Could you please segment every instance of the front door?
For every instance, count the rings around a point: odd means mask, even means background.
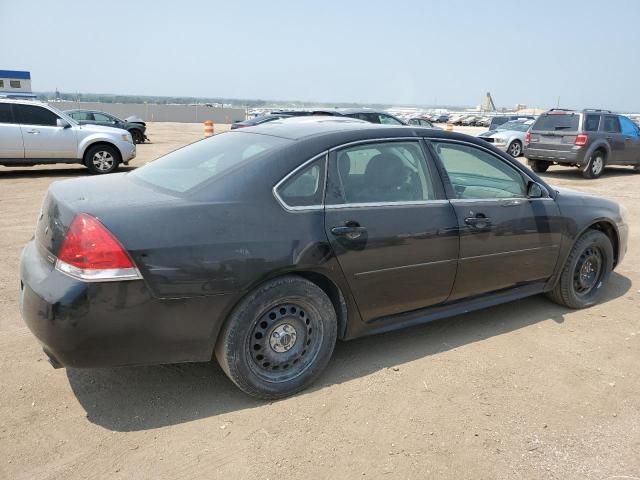
[[[621,116],[619,118],[621,126],[621,132],[624,139],[624,161],[629,164],[636,165],[640,165],[640,127],[628,118]]]
[[[458,254],[457,220],[451,204],[445,199],[442,184],[432,162],[427,161],[423,144],[416,139],[358,144],[331,153],[325,208],[325,225],[326,233],[353,294],[363,319],[367,321],[444,302],[449,296],[455,277]]]
[[[621,132],[620,124],[617,115],[604,115],[601,125],[601,130],[605,137],[611,148],[611,154],[607,161],[608,164],[624,163],[625,159],[625,142]]]
[[[21,129],[17,121],[14,119],[12,105],[11,103],[0,103],[0,159],[7,159],[20,160],[24,159],[24,147]]]
[[[521,172],[504,159],[488,150],[468,144],[446,141],[433,141],[432,145],[448,178],[451,190],[452,203],[456,211],[460,233],[460,257],[457,276],[450,300],[465,298],[522,284],[546,280],[552,275],[558,257],[562,225],[558,209],[553,199],[547,198],[528,199],[526,195],[527,180]]]
[[[75,159],[77,155],[77,146],[76,133],[74,129],[57,126],[57,120],[61,118],[50,110],[42,106],[34,105],[15,104],[14,109],[21,127],[24,144],[26,159]]]

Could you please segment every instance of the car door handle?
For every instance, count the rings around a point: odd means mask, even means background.
[[[32,129],[32,130],[27,131],[28,134],[36,134],[36,135],[40,133],[40,131]]]
[[[483,214],[478,214],[474,217],[468,217],[464,219],[465,224],[475,229],[480,230],[484,230],[489,228],[491,224],[490,219]]]
[[[330,229],[331,233],[336,236],[343,236],[349,239],[354,240],[360,237],[364,233],[366,232],[366,228],[358,225],[346,225],[344,226],[337,226]]]

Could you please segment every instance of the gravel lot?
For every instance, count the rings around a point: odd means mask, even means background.
[[[30,239],[44,193],[51,181],[87,175],[83,167],[57,166],[31,169],[0,168],[0,468],[0,479],[68,479],[313,478],[588,479],[639,478],[640,470],[640,176],[625,168],[610,169],[598,180],[584,180],[576,169],[553,168],[544,176],[549,182],[613,198],[627,207],[631,220],[630,249],[624,262],[612,276],[604,303],[588,310],[571,311],[535,297],[424,326],[339,344],[329,368],[313,388],[295,397],[272,403],[252,400],[237,390],[214,363],[96,370],[52,370],[38,344],[23,323],[18,310],[18,265],[21,248]],[[149,124],[150,144],[140,145],[133,166],[140,166],[163,153],[202,137],[202,125]]]

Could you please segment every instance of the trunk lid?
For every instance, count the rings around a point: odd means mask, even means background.
[[[570,151],[575,143],[576,137],[579,133],[580,121],[580,114],[573,112],[560,112],[558,113],[550,113],[541,115],[531,128],[530,147],[537,149],[545,149],[561,151]]]

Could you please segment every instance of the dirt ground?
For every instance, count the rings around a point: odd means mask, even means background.
[[[330,479],[376,478],[403,479],[632,479],[640,476],[640,176],[625,168],[610,169],[598,180],[585,181],[575,169],[552,168],[544,177],[551,183],[610,197],[625,205],[632,221],[628,256],[613,275],[603,303],[588,310],[572,311],[535,297],[415,328],[338,344],[328,369],[311,389],[290,399],[269,403],[252,400],[235,388],[214,363],[96,370],[52,369],[18,312],[19,253],[32,234],[38,211],[48,185],[56,180],[87,175],[82,167],[59,166],[24,170],[0,167],[0,479],[277,479],[281,478]],[[163,153],[201,137],[203,126],[165,123],[149,125],[150,144],[140,145],[133,166],[141,165]]]

